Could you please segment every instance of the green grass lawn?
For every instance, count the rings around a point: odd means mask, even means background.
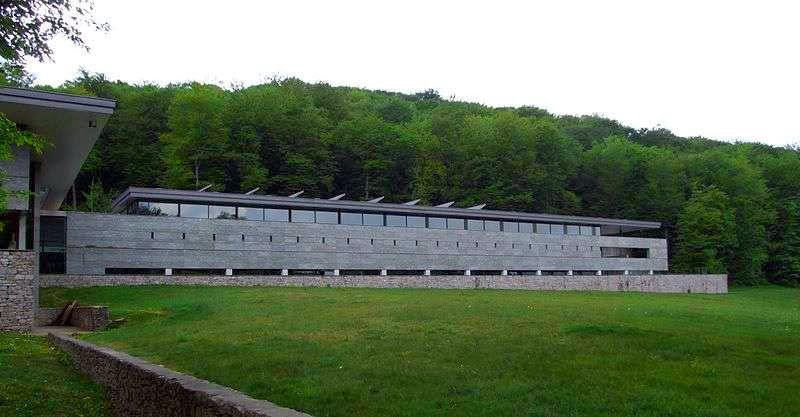
[[[68,299],[110,306],[113,317],[127,317],[127,324],[119,328],[86,336],[87,340],[112,347],[276,403],[320,416],[619,416],[800,416],[800,290],[780,288],[734,289],[726,295],[455,290],[290,288],[237,288],[152,286],[43,290],[43,303],[58,306]]]
[[[37,416],[59,417],[76,416],[108,416],[102,388],[72,369],[69,360],[65,355],[48,344],[45,338],[12,333],[0,332],[0,416],[18,417]]]

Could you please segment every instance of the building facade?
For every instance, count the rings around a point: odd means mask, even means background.
[[[405,204],[353,201],[140,188],[128,188],[114,203],[115,214],[75,213],[50,213],[43,217],[43,228],[51,238],[43,240],[52,255],[42,266],[43,273],[64,272],[70,275],[166,274],[273,275],[560,275],[649,274],[668,270],[666,239],[634,236],[659,231],[660,223],[637,221],[486,210],[481,207],[455,208],[447,204],[433,207]]]

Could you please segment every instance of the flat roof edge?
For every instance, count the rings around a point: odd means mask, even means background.
[[[75,110],[86,110],[104,113],[111,114],[116,107],[116,101],[109,99],[95,97],[83,96],[54,92],[9,87],[0,88],[0,98],[4,98],[8,101],[16,102],[24,104],[41,105],[54,107],[69,108],[69,106],[76,106]]]
[[[155,188],[129,187],[118,196],[112,204],[113,212],[120,212],[131,199],[171,200],[176,202],[193,203],[203,202],[224,205],[275,205],[290,208],[310,208],[334,210],[351,210],[368,212],[403,213],[408,215],[453,216],[464,218],[478,218],[502,220],[524,220],[529,221],[575,223],[633,227],[643,229],[658,229],[663,226],[660,222],[551,214],[493,210],[475,210],[464,208],[424,206],[413,206],[391,203],[373,203],[349,200],[334,200],[292,197],[253,195]]]

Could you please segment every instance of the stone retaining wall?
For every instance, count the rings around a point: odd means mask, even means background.
[[[309,417],[308,415],[261,400],[251,398],[238,391],[161,367],[123,353],[74,339],[70,337],[51,334],[47,337],[52,343],[70,356],[76,369],[104,387],[113,414],[119,417],[208,417],[215,416],[238,417]]]
[[[37,284],[34,268],[35,252],[29,251],[1,250],[0,255],[0,330],[23,331],[30,331],[33,324],[36,305],[36,298]]]
[[[87,331],[96,331],[105,329],[109,323],[109,315],[107,306],[79,306],[74,308],[70,315],[67,325],[75,327]],[[64,308],[38,308],[34,322],[36,326],[42,326],[61,325],[56,322]]]
[[[616,275],[594,276],[480,276],[449,275],[441,276],[220,276],[188,276],[64,275],[41,275],[40,282],[41,287],[64,287],[73,288],[95,286],[138,285],[198,285],[221,286],[283,286],[389,288],[495,289],[589,291],[588,290],[677,293],[727,293],[727,275]]]

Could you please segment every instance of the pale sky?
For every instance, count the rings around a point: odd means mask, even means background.
[[[434,87],[444,96],[496,106],[536,105],[557,114],[600,114],[637,128],[661,125],[682,136],[701,136],[724,140],[750,140],[780,145],[800,142],[800,2],[755,1],[507,1],[312,1],[96,0],[96,17],[111,24],[110,33],[86,35],[92,50],[88,54],[66,42],[55,43],[55,63],[30,63],[39,83],[58,84],[75,76],[79,67],[125,81],[165,83],[194,80],[228,85],[232,82],[254,85],[274,75],[293,76],[309,81],[411,93]]]

